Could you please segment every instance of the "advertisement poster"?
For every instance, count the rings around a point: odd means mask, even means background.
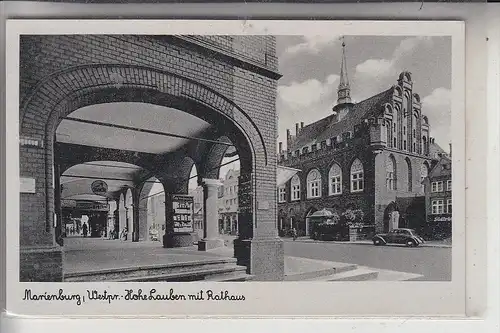
[[[173,216],[174,228],[174,232],[193,232],[194,201],[192,196],[180,195],[173,195],[172,198]]]

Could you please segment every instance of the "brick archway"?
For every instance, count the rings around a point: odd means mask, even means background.
[[[58,192],[57,175],[69,165],[55,161],[54,146],[55,132],[60,122],[72,112],[86,106],[117,102],[135,102],[174,108],[199,118],[215,126],[202,135],[209,140],[226,135],[236,147],[244,174],[239,183],[247,195],[240,196],[241,208],[240,216],[245,218],[247,230],[240,229],[238,249],[235,242],[235,255],[240,263],[247,265],[248,271],[260,280],[280,280],[283,276],[283,244],[277,236],[276,219],[276,158],[275,153],[276,135],[276,97],[277,81],[281,76],[277,71],[274,37],[248,36],[248,46],[253,56],[240,55],[232,47],[232,37],[220,45],[220,36],[193,38],[178,36],[114,35],[23,35],[20,39],[20,82],[19,139],[20,176],[36,183],[34,189],[20,194],[20,217],[21,281],[60,281],[62,277],[62,248],[53,241],[56,230],[54,215]],[[157,155],[157,159],[143,156],[140,162],[129,155],[127,161],[142,166],[152,173],[142,175],[145,179],[155,175],[169,190],[175,182],[163,173],[171,158]],[[185,147],[179,148],[185,156],[192,157],[201,170],[201,157],[211,148],[207,142],[196,145],[192,139]],[[125,218],[123,200],[116,211],[118,226],[123,225]],[[49,269],[34,271],[33,264],[42,261]],[[266,61],[254,62],[254,53]],[[160,166],[158,171],[147,167]],[[134,201],[139,197],[135,192]]]
[[[152,189],[155,184],[161,184],[164,192],[165,192],[165,186],[154,176],[150,178],[149,177],[148,181],[143,183],[138,190],[139,195],[138,198],[138,215],[137,213],[138,221],[138,241],[149,240],[149,214],[151,207],[148,206],[153,203],[148,198],[156,193],[151,193]],[[163,201],[163,205],[159,205],[163,210],[163,214],[165,214],[165,204]]]
[[[46,156],[44,166],[38,156],[33,157],[28,153],[24,154],[22,146],[20,154],[25,157],[26,162],[21,165],[32,164],[38,165],[45,173],[43,181],[45,194],[46,232],[53,223],[54,195],[52,180],[54,153],[53,149],[55,132],[59,123],[73,111],[88,105],[116,102],[141,102],[174,108],[189,113],[224,129],[230,139],[236,146],[242,160],[247,162],[249,169],[253,170],[255,163],[267,165],[267,150],[261,133],[249,115],[227,98],[214,90],[193,80],[174,74],[147,67],[117,64],[109,65],[93,65],[77,66],[52,74],[41,81],[23,102],[20,112],[20,136],[32,138],[44,142]]]

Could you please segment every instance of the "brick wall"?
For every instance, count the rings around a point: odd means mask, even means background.
[[[288,220],[291,216],[296,221],[305,225],[304,221],[308,213],[312,210],[320,210],[324,208],[336,208],[341,212],[348,208],[358,208],[364,210],[366,223],[375,223],[378,233],[384,230],[384,219],[383,214],[389,203],[395,201],[397,197],[415,197],[424,195],[423,187],[420,183],[420,167],[425,162],[430,163],[429,158],[390,149],[386,149],[377,154],[372,153],[371,149],[362,145],[362,139],[358,143],[343,149],[323,149],[290,159],[282,162],[287,166],[303,170],[298,173],[301,183],[301,201],[291,201],[291,190],[290,181],[285,185],[287,202],[278,204],[279,211]],[[365,190],[361,193],[350,193],[350,167],[355,158],[359,158],[363,162],[365,181]],[[320,172],[322,180],[322,194],[320,198],[307,199],[307,174],[311,169],[316,169]],[[342,195],[329,195],[329,170],[335,162],[342,168]],[[396,190],[388,190],[386,184],[386,163],[389,156],[393,156],[396,163]],[[409,176],[407,159],[411,166],[411,192],[409,188]],[[289,214],[292,209],[294,214]]]
[[[176,39],[172,37],[116,35],[49,35],[43,36],[21,36],[20,103],[20,134],[25,137],[44,141],[45,148],[20,147],[21,176],[36,178],[37,194],[21,194],[21,231],[22,245],[53,244],[52,236],[53,196],[52,184],[53,134],[59,121],[59,116],[64,116],[81,107],[102,102],[145,102],[181,108],[212,123],[224,125],[230,139],[237,147],[242,163],[242,170],[253,171],[255,182],[253,191],[261,208],[254,212],[254,219],[258,224],[257,233],[259,237],[273,237],[276,233],[276,208],[275,185],[276,159],[275,155],[276,121],[275,103],[278,73],[271,73],[276,70],[275,39],[271,36],[239,36],[232,39],[225,36],[207,36],[205,40],[217,45],[227,53],[222,57],[210,56],[200,44],[189,44],[189,39]],[[249,160],[253,162],[252,168],[248,167]],[[247,60],[248,65],[240,67]]]

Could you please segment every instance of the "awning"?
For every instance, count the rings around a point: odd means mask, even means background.
[[[278,187],[282,186],[289,180],[298,172],[302,170],[281,166],[277,166],[277,185]]]

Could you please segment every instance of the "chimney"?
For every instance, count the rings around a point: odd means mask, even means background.
[[[279,152],[281,155],[282,150],[283,152],[282,147],[282,142],[279,142]]]
[[[304,126],[304,122],[301,122],[301,130]]]
[[[299,131],[299,123],[297,123],[295,124],[296,130],[296,134],[298,137]]]

